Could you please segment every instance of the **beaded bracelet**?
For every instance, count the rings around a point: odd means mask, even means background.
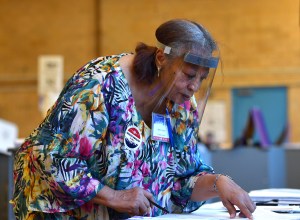
[[[216,178],[215,178],[213,186],[213,190],[216,192],[218,192],[217,186],[217,182],[220,176],[222,176],[222,175],[227,177],[232,180],[233,179],[229,176],[225,174],[217,174]]]

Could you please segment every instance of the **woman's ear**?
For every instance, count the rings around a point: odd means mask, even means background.
[[[164,66],[162,65],[166,62],[166,58],[165,55],[163,51],[163,49],[159,48],[158,48],[156,52],[155,60],[157,67],[159,67]]]

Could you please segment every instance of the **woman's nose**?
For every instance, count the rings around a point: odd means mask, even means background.
[[[200,88],[200,84],[201,84],[200,80],[194,79],[193,81],[189,82],[188,87],[189,90],[195,92]]]

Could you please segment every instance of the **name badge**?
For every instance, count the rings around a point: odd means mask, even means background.
[[[152,113],[152,131],[151,135],[152,140],[165,142],[169,142],[168,125],[167,127],[166,117],[163,115],[155,113]]]

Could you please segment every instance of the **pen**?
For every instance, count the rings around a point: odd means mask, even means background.
[[[170,212],[166,209],[167,208],[162,207],[153,201],[149,199],[149,202],[153,205],[165,212],[168,213]]]
[[[257,201],[256,206],[278,206],[278,203],[274,203],[262,202],[258,202]]]

